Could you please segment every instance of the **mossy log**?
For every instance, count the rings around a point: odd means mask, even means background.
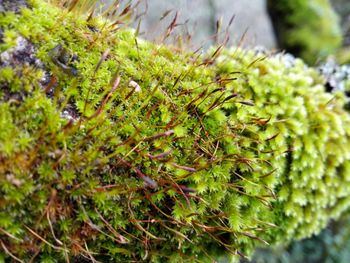
[[[84,261],[117,262],[147,261],[152,262],[210,262],[219,255],[229,252],[233,259],[249,254],[257,245],[284,243],[311,235],[321,230],[331,218],[336,218],[350,206],[350,116],[344,109],[345,99],[342,94],[327,94],[322,77],[298,59],[288,60],[284,55],[269,55],[232,48],[216,48],[201,56],[139,39],[132,30],[116,28],[114,23],[95,17],[85,17],[53,6],[41,0],[28,0],[21,10],[6,10],[0,14],[1,41],[0,46],[0,259],[13,259],[22,262],[80,262]]]

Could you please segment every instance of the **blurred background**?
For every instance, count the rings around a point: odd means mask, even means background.
[[[144,10],[148,8],[147,14],[142,19],[142,29],[146,34],[146,38],[156,38],[159,33],[164,32],[166,28],[171,22],[177,12],[179,25],[177,29],[178,33],[189,33],[192,37],[192,44],[213,44],[213,39],[209,38],[216,33],[217,21],[221,21],[223,30],[227,26],[233,15],[234,18],[229,30],[231,39],[231,43],[238,43],[245,33],[245,44],[257,45],[263,45],[269,48],[276,47],[275,40],[272,26],[266,10],[266,2],[263,0],[178,0],[171,1],[153,0],[143,1],[138,10]],[[166,17],[162,18],[163,23],[158,23],[165,13],[170,11]]]
[[[200,47],[208,47],[216,42],[221,43],[224,38],[224,32],[228,29],[230,45],[237,44],[250,47],[261,46],[271,50],[284,50],[304,59],[307,63],[314,65],[332,56],[341,64],[350,62],[350,52],[349,48],[350,42],[350,0],[211,0],[175,0],[171,1],[159,0],[142,0],[137,7],[137,12],[140,23],[140,31],[143,37],[156,41],[160,39],[176,16],[176,25],[172,35],[166,42],[177,43],[181,41],[182,44],[188,45],[193,49]],[[213,37],[218,31],[219,37]]]

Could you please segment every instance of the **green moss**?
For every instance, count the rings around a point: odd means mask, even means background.
[[[347,171],[349,167],[349,116],[343,109],[344,101],[341,95],[334,97],[324,92],[320,77],[298,60],[293,67],[286,67],[279,57],[262,57],[240,50],[225,50],[210,63],[212,57],[195,59],[195,54],[176,52],[170,48],[135,39],[134,32],[126,30],[111,30],[96,19],[90,22],[99,30],[90,30],[85,19],[48,5],[39,0],[32,0],[32,9],[23,9],[20,15],[10,13],[0,14],[0,24],[6,37],[0,47],[1,52],[15,52],[19,37],[26,37],[36,48],[35,55],[45,67],[19,61],[1,69],[0,138],[0,234],[5,256],[10,257],[6,250],[26,261],[33,257],[44,262],[62,261],[68,258],[93,257],[103,262],[109,261],[146,260],[155,262],[206,261],[225,250],[235,254],[249,254],[257,244],[287,242],[294,236],[302,238],[320,230],[330,218],[336,217],[349,206]],[[43,75],[51,74],[50,81],[43,81]]]
[[[271,118],[269,127],[255,131],[265,139],[277,134],[276,139],[260,146],[267,148],[260,151],[274,151],[274,157],[271,161],[272,166],[278,169],[275,174],[267,177],[268,183],[276,188],[277,200],[274,204],[275,217],[272,221],[280,227],[270,232],[274,240],[287,240],[303,238],[309,236],[325,227],[330,217],[335,218],[348,208],[349,200],[347,194],[349,179],[348,175],[350,147],[348,140],[349,132],[349,115],[343,111],[342,94],[333,95],[324,93],[324,89],[314,71],[306,67],[300,60],[296,60],[293,67],[287,68],[281,66],[281,57],[270,58],[256,63],[248,71],[242,72],[242,61],[246,64],[254,59],[255,55],[249,53],[239,57],[228,51],[220,57],[217,67],[220,74],[226,74],[230,72],[241,71],[242,73],[238,80],[232,83],[236,91],[249,95],[256,105],[244,111],[251,116],[264,116]]]
[[[278,42],[280,47],[297,56],[303,58],[307,63],[315,64],[317,61],[325,59],[328,55],[333,54],[342,46],[342,33],[338,16],[333,9],[329,0],[302,0],[282,1],[268,0],[268,9],[272,19]]]

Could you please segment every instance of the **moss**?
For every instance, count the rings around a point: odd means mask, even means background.
[[[324,92],[321,77],[298,60],[289,68],[280,57],[264,57],[237,49],[215,52],[201,58],[194,54],[177,52],[171,48],[136,39],[131,30],[113,30],[99,19],[87,20],[72,13],[53,7],[40,0],[31,0],[31,8],[24,9],[17,15],[9,11],[0,15],[0,24],[5,36],[0,46],[1,55],[0,140],[0,237],[4,256],[47,262],[90,259],[121,262],[130,260],[159,262],[208,261],[225,250],[237,255],[249,254],[257,244],[287,242],[294,236],[302,238],[320,230],[330,218],[336,217],[349,206],[347,177],[349,166],[349,115],[343,110],[344,100],[341,95],[333,97]]]
[[[282,1],[268,0],[268,10],[272,19],[278,42],[280,47],[297,56],[302,58],[307,62],[313,65],[320,60],[324,60],[328,55],[333,54],[342,46],[342,31],[340,25],[340,20],[333,9],[329,0],[308,0]]]
[[[268,144],[263,146],[277,154],[271,161],[272,166],[278,169],[274,175],[266,178],[276,189],[278,201],[273,203],[276,218],[272,221],[280,227],[271,231],[273,239],[283,241],[307,237],[325,227],[330,217],[335,218],[348,208],[347,190],[349,181],[348,173],[350,146],[348,141],[349,129],[349,116],[343,109],[343,94],[326,94],[320,78],[314,70],[308,68],[300,60],[296,60],[291,68],[281,67],[282,58],[278,57],[258,61],[236,81],[232,84],[237,92],[247,92],[257,107],[252,107],[244,113],[253,116],[266,116],[274,124],[256,132],[266,139],[276,135],[277,137]],[[221,57],[222,61],[217,64],[219,74],[226,74],[230,72],[242,71],[240,63],[253,60],[255,55],[248,53],[239,58],[232,52],[228,52]]]

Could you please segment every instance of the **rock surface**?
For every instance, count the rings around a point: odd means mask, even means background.
[[[235,16],[234,20],[229,30],[231,43],[238,43],[245,33],[243,45],[250,46],[262,45],[269,48],[275,47],[275,41],[271,24],[266,11],[266,0],[252,0],[248,1],[242,0],[221,0],[217,1],[207,0],[194,0],[190,1],[186,0],[162,1],[156,0],[150,0],[148,3],[148,9],[147,13],[142,19],[142,30],[147,32],[147,38],[154,38],[165,31],[167,26],[170,24],[175,15],[178,10],[178,23],[187,25],[178,27],[181,32],[186,26],[193,37],[194,44],[198,44],[204,41],[211,43],[209,39],[215,30],[215,24],[218,19],[223,18],[223,28],[224,30],[233,15]],[[173,10],[168,16],[160,22],[159,21],[162,16],[167,10]],[[140,6],[141,13],[145,6]]]

